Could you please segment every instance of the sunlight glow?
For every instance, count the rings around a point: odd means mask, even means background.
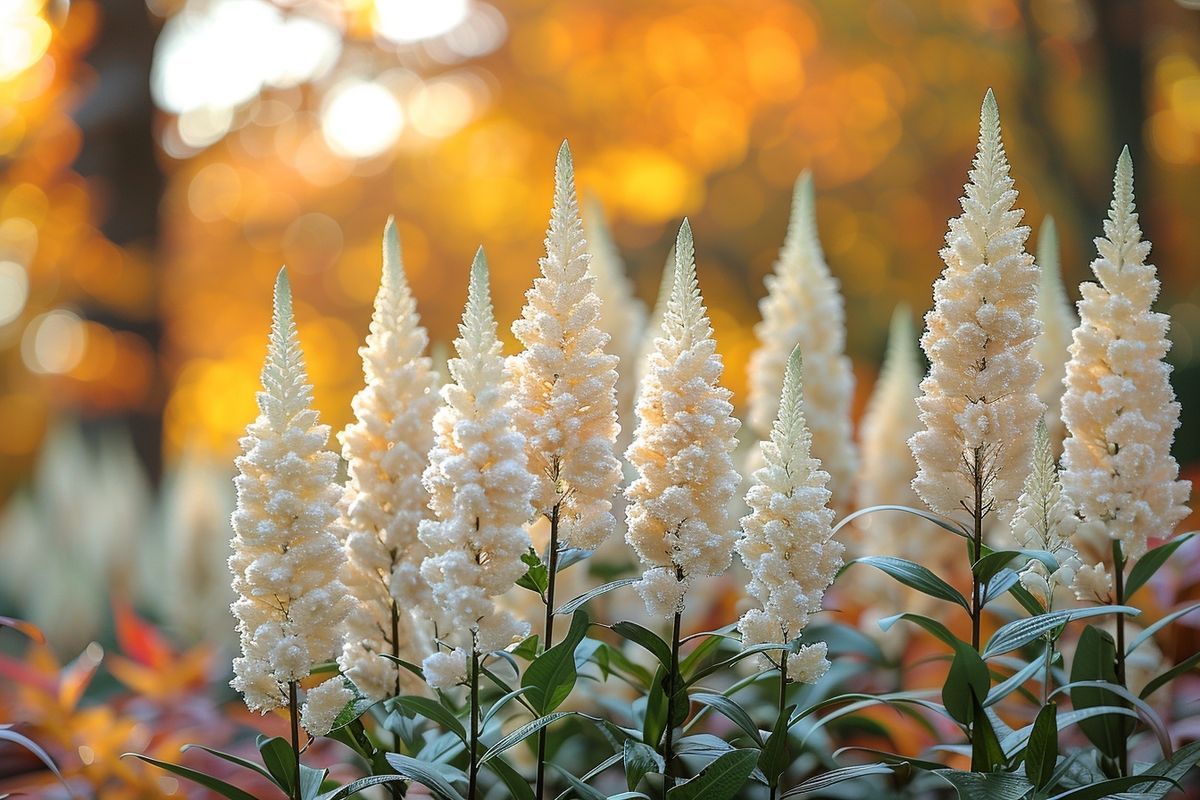
[[[376,83],[348,79],[334,87],[327,96],[321,114],[321,128],[326,140],[335,153],[344,157],[365,159],[381,154],[396,141],[404,127],[404,114],[396,97],[384,87]]]

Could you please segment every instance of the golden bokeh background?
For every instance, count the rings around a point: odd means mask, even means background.
[[[802,0],[605,0],[153,0],[148,4],[7,0],[0,8],[0,431],[6,491],[27,475],[46,432],[60,418],[131,425],[151,471],[189,448],[228,457],[252,415],[274,274],[282,263],[293,272],[302,340],[324,420],[342,426],[362,376],[356,355],[378,279],[380,234],[387,215],[396,214],[409,273],[434,342],[445,348],[461,310],[471,252],[483,243],[493,266],[498,318],[512,320],[535,271],[549,209],[554,155],[561,138],[571,141],[581,191],[601,201],[642,299],[652,304],[668,243],[684,214],[696,229],[700,278],[739,403],[762,283],[783,238],[792,181],[803,168],[815,172],[823,245],[844,291],[860,397],[869,390],[894,304],[927,309],[946,219],[954,214],[974,145],[979,101],[988,86],[995,88],[1022,206],[1036,234],[1045,213],[1057,218],[1069,289],[1085,277],[1120,145],[1133,148],[1143,220],[1165,288],[1158,308],[1172,314],[1177,389],[1185,404],[1180,457],[1193,462],[1200,339],[1199,231],[1193,219],[1200,192],[1200,10],[1181,0]],[[121,140],[130,128],[96,123],[98,106],[112,119],[128,107],[147,109],[145,145]]]

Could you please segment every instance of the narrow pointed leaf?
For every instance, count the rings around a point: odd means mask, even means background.
[[[588,615],[582,611],[576,611],[573,616],[569,631],[562,641],[537,657],[527,668],[521,680],[522,687],[528,689],[526,698],[535,710],[542,715],[551,712],[566,699],[577,680],[575,660],[575,650],[586,634],[589,623]]]
[[[653,654],[666,669],[670,669],[671,659],[671,648],[662,638],[637,623],[626,621],[621,621],[610,626],[613,631],[624,638],[635,643]]]
[[[1057,705],[1053,701],[1043,706],[1035,719],[1025,754],[1025,770],[1027,778],[1032,781],[1035,787],[1040,790],[1050,785],[1050,781],[1054,773],[1058,755]]]
[[[635,791],[646,774],[653,773],[662,774],[665,768],[663,759],[654,748],[644,743],[629,739],[624,742],[623,749],[623,757],[627,786],[630,791]]]
[[[615,580],[581,594],[559,607],[555,613],[559,615],[570,615],[592,600],[616,589],[631,585],[640,581],[640,576]]]
[[[895,764],[877,763],[851,766],[835,769],[807,780],[794,788],[782,794],[781,798],[799,797],[823,790],[838,784],[874,775],[892,774],[903,765],[907,767],[907,762],[902,761]]]
[[[843,572],[854,564],[864,564],[878,568],[904,585],[917,590],[929,596],[956,604],[969,612],[971,606],[958,590],[940,578],[926,567],[904,559],[887,556],[866,556],[854,560],[842,568]]]
[[[954,787],[960,800],[979,800],[983,798],[990,800],[1021,800],[1027,796],[1033,787],[1027,780],[1015,774],[1003,773],[980,773],[946,769],[941,769],[933,773]]]
[[[959,640],[941,623],[926,616],[910,613],[902,613],[893,616],[881,619],[877,623],[882,630],[887,631],[898,621],[903,620],[913,622],[926,630],[945,643],[953,648]]]
[[[125,753],[122,757],[131,756],[159,768],[177,775],[213,791],[230,800],[258,800],[255,796],[242,790],[235,786],[201,772],[179,765],[134,753]],[[4,732],[0,731],[1,739]]]
[[[1195,533],[1187,533],[1176,537],[1159,546],[1147,552],[1134,564],[1125,582],[1125,595],[1128,599],[1153,576],[1178,548],[1193,537]]]
[[[738,749],[720,756],[694,777],[676,786],[667,792],[667,800],[731,800],[736,796],[754,770],[758,759],[758,751],[753,749]]]
[[[400,754],[388,753],[385,758],[389,764],[398,774],[426,787],[442,800],[463,800],[462,796],[438,771],[436,767],[414,758]]]
[[[1020,619],[1005,625],[996,631],[988,642],[982,654],[985,659],[1006,653],[1021,647],[1072,620],[1119,613],[1136,616],[1141,613],[1138,609],[1128,606],[1109,605],[1086,608],[1065,609],[1041,614],[1035,617]]]
[[[491,759],[527,738],[548,725],[564,717],[570,716],[571,712],[555,712],[532,721],[524,725],[502,738],[489,748],[480,759],[481,764],[486,763]]]
[[[533,790],[528,779],[524,777],[502,758],[494,758],[486,764],[501,780],[509,790],[509,796],[515,800],[536,800]]]
[[[417,714],[437,724],[446,730],[454,734],[466,744],[467,736],[465,727],[455,714],[436,700],[416,695],[405,695],[394,698],[391,702],[396,706]]]
[[[752,739],[759,748],[765,746],[760,731],[749,715],[736,701],[722,695],[707,693],[696,693],[692,695],[692,699],[717,711],[733,722]]]

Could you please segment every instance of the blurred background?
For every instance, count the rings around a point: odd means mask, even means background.
[[[556,147],[570,139],[582,192],[601,201],[640,297],[652,304],[669,241],[684,214],[697,231],[700,278],[728,366],[726,380],[741,405],[762,283],[783,239],[793,179],[806,167],[815,173],[822,241],[845,294],[860,405],[872,385],[894,304],[928,309],[947,218],[954,215],[975,143],[979,104],[987,86],[996,90],[1021,205],[1036,233],[1046,213],[1058,220],[1066,282],[1075,300],[1108,202],[1113,164],[1123,143],[1133,150],[1141,217],[1165,286],[1157,308],[1172,314],[1174,380],[1185,409],[1177,455],[1190,475],[1200,454],[1200,226],[1200,3],[1177,0],[713,0],[709,2],[541,0],[0,0],[0,610],[35,618],[67,649],[85,645],[110,616],[101,598],[143,596],[136,577],[172,560],[211,566],[207,582],[223,590],[225,566],[196,542],[228,539],[231,458],[254,407],[275,272],[286,263],[294,280],[300,331],[324,422],[344,426],[362,376],[356,355],[379,278],[379,239],[386,216],[395,213],[422,316],[443,353],[462,309],[470,254],[482,242],[492,263],[501,329],[516,315],[542,250]],[[198,590],[183,577],[156,591],[154,608],[194,607]],[[222,602],[211,620],[175,621],[215,636],[233,633]]]

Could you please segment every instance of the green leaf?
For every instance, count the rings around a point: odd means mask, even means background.
[[[486,763],[490,760],[506,750],[519,743],[548,725],[564,717],[570,716],[572,712],[554,712],[525,724],[511,733],[503,737],[488,749],[480,759],[481,764]]]
[[[1031,781],[1039,791],[1048,787],[1054,773],[1058,755],[1057,704],[1049,701],[1039,712],[1035,719],[1025,754],[1025,770],[1027,778]]]
[[[666,793],[667,800],[697,800],[702,797],[706,800],[732,800],[744,785],[755,768],[758,758],[758,751],[754,749],[738,749],[720,756],[693,778],[677,785]]]
[[[759,758],[758,767],[767,779],[769,786],[773,787],[778,785],[780,776],[784,773],[788,765],[787,745],[789,734],[789,723],[791,715],[796,707],[793,705],[786,708],[778,716]]]
[[[928,771],[932,771],[945,768],[943,764],[904,756],[866,747],[856,746],[851,746],[838,749],[831,756],[837,760],[842,754],[851,752],[860,753],[866,753],[881,759],[886,763],[893,766],[896,772],[903,774],[909,766]]]
[[[955,654],[942,690],[942,701],[948,713],[957,721],[963,724],[971,724],[974,718],[976,699],[981,703],[987,696],[990,686],[990,676],[987,668],[982,659],[974,649],[964,643],[956,641],[954,646]]]
[[[525,778],[502,758],[494,758],[488,762],[487,766],[500,778],[509,790],[509,796],[515,800],[536,800],[534,793],[530,785],[530,780]]]
[[[323,784],[328,773],[328,769],[316,769],[300,764],[300,793],[302,800],[316,800],[321,790]]]
[[[325,737],[342,743],[367,760],[371,760],[375,752],[374,746],[367,735],[361,720],[355,720],[349,724],[332,729]]]
[[[560,573],[570,567],[591,557],[594,551],[577,548],[566,548],[559,551],[556,573]]]
[[[508,702],[530,691],[529,687],[525,687],[509,691],[493,702],[484,715],[480,723],[480,730],[486,729],[490,720],[504,708]]]
[[[285,793],[291,793],[295,786],[296,759],[289,742],[281,737],[267,737],[260,734],[257,738],[257,746],[266,768],[274,778],[277,785],[284,789]]]
[[[769,652],[778,652],[790,650],[790,645],[775,643],[762,643],[745,648],[729,658],[710,665],[700,670],[686,680],[686,685],[691,686],[709,676],[723,671],[746,658],[757,654]]]
[[[646,712],[643,724],[643,741],[656,747],[667,727],[668,708],[666,693],[666,670],[660,666],[656,673],[647,697]],[[681,677],[676,673],[672,703],[673,707],[671,715],[676,726],[682,723],[687,716],[690,709],[690,701],[688,697],[687,688]]]
[[[841,573],[854,564],[864,564],[878,568],[904,585],[917,590],[929,596],[957,604],[969,613],[970,605],[958,590],[940,578],[926,567],[904,559],[887,556],[865,556],[852,561],[843,567]]]
[[[1126,652],[1127,656],[1133,654],[1137,648],[1147,641],[1165,627],[1182,617],[1200,608],[1200,603],[1195,603],[1170,613],[1145,628],[1127,647]]]
[[[982,654],[985,659],[1009,652],[1043,636],[1061,625],[1073,620],[1105,615],[1123,613],[1134,617],[1141,613],[1138,609],[1127,606],[1109,605],[1085,608],[1065,609],[1041,614],[1033,617],[1016,620],[1005,625],[998,629],[988,642]]]
[[[981,604],[985,606],[1014,589],[1019,584],[1020,578],[1018,573],[1010,569],[1003,569],[985,584]],[[1040,605],[1035,613],[1041,613]]]
[[[958,523],[924,510],[900,505],[878,505],[859,510],[848,515],[838,522],[833,529],[834,535],[844,526],[861,516],[882,511],[894,511],[906,513],[920,517],[961,538],[969,538],[969,533]]]
[[[536,633],[525,639],[510,651],[512,655],[527,661],[531,661],[538,655],[539,647],[539,637]]]
[[[1197,668],[1200,663],[1200,651],[1180,662],[1150,681],[1146,685],[1141,691],[1139,696],[1144,700],[1160,688],[1180,675]]]
[[[548,569],[532,547],[521,556],[521,560],[528,568],[525,574],[516,581],[516,585],[543,596],[548,588]]]
[[[710,707],[722,714],[736,725],[751,738],[754,743],[760,748],[765,746],[760,731],[748,713],[735,701],[723,695],[708,693],[694,693],[691,698],[697,702]]]
[[[436,766],[405,755],[389,753],[385,757],[389,764],[398,774],[424,786],[443,800],[463,800],[462,796],[442,775]]]
[[[180,776],[197,784],[213,791],[230,800],[257,800],[255,796],[221,780],[198,771],[179,765],[135,753],[124,753],[122,757],[131,756],[164,770]],[[8,732],[0,730],[0,738],[7,738],[1,735]]]
[[[1116,685],[1115,660],[1115,647],[1112,637],[1106,632],[1090,625],[1085,627],[1079,638],[1070,673],[1071,683],[1103,681]],[[1094,745],[1104,754],[1112,758],[1117,758],[1127,732],[1127,723],[1122,719],[1105,715],[1081,721],[1080,728]],[[1089,686],[1078,686],[1069,692],[1075,709],[1084,709],[1107,705],[1109,698],[1104,690]]]
[[[1125,776],[1092,783],[1069,790],[1053,796],[1050,800],[1099,800],[1116,796],[1123,792],[1136,786],[1149,783],[1154,784],[1164,784],[1168,791],[1172,785],[1178,786],[1177,782],[1169,778],[1161,777],[1147,780],[1145,776]]]
[[[989,800],[1021,800],[1027,796],[1033,787],[1026,779],[1014,774],[998,772],[983,773],[946,769],[932,771],[933,773],[954,787],[960,800],[978,800],[983,797]]]
[[[983,704],[985,708],[993,705],[1018,689],[1036,675],[1044,671],[1045,665],[1043,660],[1034,659],[1012,675],[992,688]]]
[[[590,786],[583,780],[574,776],[571,772],[563,768],[555,763],[551,762],[551,766],[555,768],[582,800],[609,800],[605,794]],[[570,791],[564,793],[559,797],[569,796]]]
[[[418,665],[387,653],[380,653],[379,656],[400,666],[418,677],[424,682],[426,681],[422,667]]]
[[[653,679],[653,675],[645,667],[632,661],[621,650],[601,641],[599,646],[591,656],[591,660],[600,668],[602,676],[606,679],[610,674],[619,674],[640,685],[641,689],[648,689]]]
[[[37,758],[58,779],[72,799],[76,797],[70,785],[66,782],[57,766],[49,754],[38,744],[28,737],[12,729],[12,724],[0,724],[0,741],[9,741],[25,749]],[[26,622],[0,617],[0,627],[6,626],[14,628],[39,642],[45,642],[40,630]],[[132,754],[126,753],[122,757]]]
[[[1200,740],[1184,746],[1177,750],[1173,756],[1165,758],[1144,771],[1140,777],[1144,778],[1154,776],[1165,777],[1173,781],[1177,781],[1183,778],[1195,765],[1200,759]],[[1160,782],[1153,784],[1148,783],[1143,786],[1132,787],[1133,791],[1148,795],[1152,798],[1162,798],[1173,787],[1169,784]]]
[[[372,775],[320,795],[316,800],[342,800],[373,786],[389,783],[403,782],[410,779],[399,775]]]
[[[1080,687],[1094,688],[1116,696],[1123,700],[1136,711],[1139,717],[1154,734],[1164,755],[1169,757],[1174,750],[1165,724],[1160,715],[1147,703],[1142,699],[1132,694],[1126,687],[1106,681],[1085,681],[1080,683],[1072,682],[1055,690],[1055,695],[1068,690],[1073,690]]]
[[[665,770],[664,760],[654,748],[644,743],[626,739],[623,746],[623,757],[627,786],[630,791],[635,791],[646,774],[653,773],[662,774]]]
[[[1087,720],[1099,718],[1108,715],[1123,717],[1138,720],[1138,715],[1133,711],[1127,708],[1114,706],[1097,706],[1089,708],[1076,709],[1063,713],[1059,713],[1057,717],[1057,724],[1060,732],[1071,725],[1075,725]],[[1006,754],[1013,755],[1026,747],[1033,728],[1032,724],[1007,734],[1002,740],[1001,745]]]
[[[262,766],[256,763],[238,756],[201,745],[195,744],[185,744],[179,749],[183,754],[191,750],[200,750],[228,762],[252,771],[266,778],[274,783],[278,784],[274,777]]]
[[[1014,560],[1023,557],[1028,561],[1035,560],[1042,562],[1051,574],[1059,568],[1058,560],[1052,553],[1043,550],[1029,549],[1013,549],[993,551],[986,554],[973,565],[973,572],[981,583],[987,583]]]
[[[570,693],[577,679],[575,660],[575,650],[583,639],[589,626],[588,615],[583,611],[576,611],[573,615],[569,631],[563,640],[536,658],[528,667],[522,677],[521,686],[527,689],[526,698],[535,710],[542,716],[559,706]]]
[[[896,764],[879,763],[849,766],[835,769],[807,780],[790,790],[782,794],[780,798],[798,797],[828,788],[837,784],[874,775],[892,774],[902,765],[907,766],[907,761],[901,761]]]
[[[898,621],[904,620],[912,622],[920,626],[940,640],[952,647],[959,641],[946,627],[939,622],[923,615],[911,613],[903,613],[881,619],[877,623],[882,630],[887,631]]]
[[[332,724],[330,733],[348,725],[360,719],[377,701],[356,694],[355,698],[348,702],[339,713]],[[354,690],[353,686],[349,687]]]
[[[570,615],[587,603],[596,598],[616,589],[631,585],[641,580],[640,577],[624,578],[610,582],[581,594],[559,607],[555,613],[561,615]]]
[[[972,770],[983,772],[993,772],[1003,769],[1006,761],[1005,754],[992,723],[992,719],[982,707],[979,697],[972,691],[973,713],[973,721],[971,726]]]
[[[613,631],[624,638],[635,643],[648,651],[658,659],[665,669],[670,669],[671,659],[671,648],[662,638],[637,623],[626,621],[621,621],[610,626]]]
[[[392,706],[401,708],[417,714],[437,724],[446,730],[456,735],[463,743],[467,743],[467,734],[464,726],[454,713],[439,702],[431,698],[415,695],[401,695],[386,702]]]
[[[710,632],[698,646],[680,662],[680,672],[686,677],[693,677],[692,672],[707,658],[715,653],[728,640],[723,632]]]
[[[1153,576],[1178,548],[1193,537],[1195,533],[1187,533],[1176,537],[1157,547],[1145,553],[1133,566],[1125,582],[1125,597],[1129,598]]]

